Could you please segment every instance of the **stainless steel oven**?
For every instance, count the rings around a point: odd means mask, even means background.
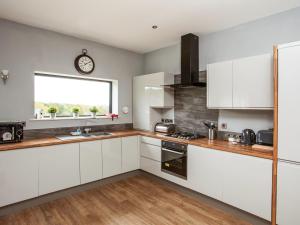
[[[187,145],[173,142],[166,141],[162,141],[161,156],[162,161],[161,164],[161,170],[168,173],[179,177],[185,179],[187,179]]]

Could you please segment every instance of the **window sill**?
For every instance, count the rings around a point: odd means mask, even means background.
[[[96,118],[92,117],[80,117],[76,118],[72,117],[57,117],[53,119],[49,118],[35,119],[37,118],[30,119],[30,121],[53,121],[70,120],[90,120],[107,119],[113,119],[109,116],[97,116]],[[118,118],[113,118],[116,119]]]

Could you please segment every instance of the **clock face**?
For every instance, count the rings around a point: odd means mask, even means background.
[[[93,59],[89,56],[85,54],[78,56],[75,60],[75,66],[79,73],[85,74],[89,74],[93,72],[95,66],[94,63]]]

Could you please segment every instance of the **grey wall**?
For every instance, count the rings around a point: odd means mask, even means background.
[[[74,75],[78,75],[73,65],[75,57],[80,54],[83,48],[88,49],[89,53],[94,59],[96,66],[95,70],[91,76],[102,78],[115,79],[119,81],[119,113],[122,106],[132,106],[132,76],[143,73],[143,56],[132,52],[64,35],[53,32],[27,26],[0,19],[0,70],[4,69],[8,69],[11,75],[6,85],[4,86],[0,80],[0,120],[27,120],[27,129],[37,128],[87,125],[112,123],[109,119],[103,120],[93,120],[89,121],[85,120],[51,121],[30,121],[34,116],[34,79],[33,75],[34,71],[41,71]],[[113,121],[115,123],[132,123],[131,109],[129,115],[120,115],[121,119]]]
[[[282,13],[244,24],[222,31],[202,36],[199,39],[199,61],[201,69],[206,69],[206,64],[210,63],[237,58],[250,56],[272,52],[273,45],[300,40],[300,8],[296,8]],[[165,72],[169,72],[180,73],[180,44],[161,49],[145,54],[144,65],[144,73]]]
[[[272,53],[273,45],[300,40],[300,7],[292,10],[288,11],[265,18],[244,24],[219,32],[209,34],[199,37],[199,60],[200,70],[205,70],[207,64],[215,62],[268,53]],[[218,121],[219,123],[219,130],[222,130],[221,123],[227,123],[228,130],[238,132],[245,128],[251,128],[256,131],[260,129],[267,129],[272,127],[272,119],[273,115],[272,111],[226,110],[220,110]],[[149,73],[160,72],[160,71],[180,74],[180,44],[161,49],[146,54],[144,60],[144,73]],[[189,120],[185,119],[181,111],[175,108],[175,122],[184,128],[190,125]],[[198,125],[201,120],[207,118],[207,114],[203,115],[199,112],[190,109],[190,117],[197,118],[194,123]],[[192,108],[192,105],[188,106],[186,100],[185,109]],[[192,89],[188,95],[193,95]],[[181,99],[175,100],[178,103]]]

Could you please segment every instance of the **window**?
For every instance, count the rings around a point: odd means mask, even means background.
[[[72,116],[72,110],[75,108],[79,108],[79,116],[83,117],[86,116],[90,116],[90,108],[97,107],[98,111],[97,115],[104,115],[112,112],[112,82],[108,81],[70,76],[65,76],[36,73],[34,78],[35,82],[35,114],[42,110],[45,116],[46,115],[49,107],[55,107],[57,110],[57,117],[68,117]]]

